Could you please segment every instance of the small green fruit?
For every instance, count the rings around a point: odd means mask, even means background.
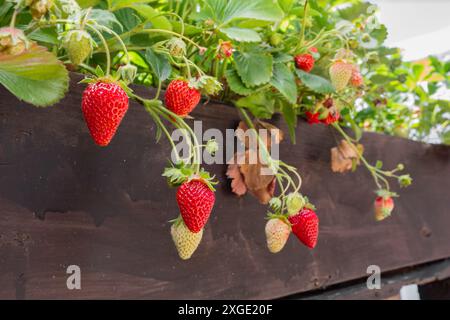
[[[89,33],[83,30],[70,30],[66,35],[63,40],[63,45],[67,52],[70,60],[74,65],[79,65],[87,58],[91,55],[92,51],[92,46],[93,40]]]
[[[298,193],[289,193],[287,196],[286,202],[288,214],[290,215],[298,213],[303,207],[305,205],[305,201],[303,197]]]

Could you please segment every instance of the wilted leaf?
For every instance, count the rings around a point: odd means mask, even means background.
[[[232,179],[231,184],[232,192],[239,196],[245,195],[246,191],[247,193],[247,188],[243,177],[237,164],[229,164],[227,170],[226,174],[229,179]]]
[[[338,146],[331,149],[331,167],[333,172],[338,172],[342,173],[354,169],[353,167],[359,164],[359,157],[358,153],[361,154],[363,153],[363,146],[360,144],[356,145],[357,150],[353,147],[346,141],[342,140]]]

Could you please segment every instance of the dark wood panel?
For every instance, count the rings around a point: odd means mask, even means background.
[[[330,150],[336,139],[331,129],[323,126],[310,126],[302,121],[297,131],[298,144],[294,146],[285,141],[281,147],[282,158],[299,168],[304,179],[303,190],[317,206],[321,223],[319,242],[315,250],[309,251],[292,236],[282,253],[271,255],[265,247],[264,225],[266,208],[251,197],[237,198],[231,194],[223,165],[209,167],[222,181],[218,188],[216,205],[200,246],[191,261],[180,261],[170,239],[168,221],[178,213],[173,190],[169,189],[161,175],[169,154],[169,144],[163,140],[157,145],[154,140],[155,126],[139,104],[132,104],[114,140],[108,148],[97,148],[91,140],[81,115],[80,106],[82,88],[74,77],[70,92],[61,103],[46,109],[38,109],[18,101],[4,89],[0,89],[0,298],[274,298],[311,290],[365,276],[367,265],[377,264],[385,271],[450,257],[449,208],[450,172],[449,147],[429,145],[376,134],[366,134],[363,140],[369,160],[381,159],[388,167],[402,161],[414,178],[414,184],[401,192],[393,217],[380,223],[374,221],[372,212],[373,184],[367,172],[361,168],[355,174],[340,175],[332,174],[329,168]],[[225,105],[211,103],[197,108],[194,116],[203,120],[203,128],[234,129],[239,118],[235,109]],[[80,265],[82,274],[82,289],[70,291],[66,288],[66,267],[72,264]],[[137,88],[138,92],[145,93],[147,89]]]

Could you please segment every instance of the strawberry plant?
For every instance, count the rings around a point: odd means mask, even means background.
[[[304,118],[309,124],[329,126],[343,137],[341,143],[331,150],[331,171],[343,173],[363,165],[373,177],[378,195],[374,204],[377,221],[388,217],[393,209],[392,192],[389,179],[396,179],[401,187],[408,186],[413,179],[403,172],[404,165],[386,169],[380,161],[372,165],[364,156],[364,147],[360,142],[363,129],[383,132],[427,141],[434,137],[440,142],[450,143],[448,124],[449,103],[437,94],[447,88],[450,63],[432,57],[425,61],[414,63],[403,62],[398,49],[384,47],[387,31],[376,19],[376,7],[363,1],[285,0],[187,0],[131,1],[123,0],[93,1],[57,0],[16,0],[0,2],[0,83],[20,99],[39,107],[51,106],[64,97],[69,83],[68,70],[84,73],[87,86],[82,96],[82,110],[86,124],[95,143],[106,147],[120,131],[120,124],[127,112],[129,100],[140,103],[157,126],[156,139],[166,135],[177,158],[162,173],[172,187],[178,187],[176,199],[181,215],[173,221],[171,234],[181,258],[188,259],[200,243],[203,231],[214,205],[214,178],[200,166],[203,149],[213,154],[217,148],[213,140],[201,146],[189,123],[192,113],[203,97],[218,99],[238,108],[244,128],[257,139],[257,150],[246,149],[244,155],[235,155],[245,159],[254,153],[259,154],[258,163],[252,167],[246,165],[229,167],[233,190],[241,196],[248,190],[269,207],[266,235],[270,252],[279,252],[283,247],[291,231],[307,246],[312,248],[316,245],[319,229],[320,208],[316,210],[300,192],[302,178],[296,168],[270,155],[272,145],[258,134],[260,128],[277,129],[264,121],[280,113],[288,126],[291,142],[295,143],[295,128],[300,118]],[[189,146],[188,156],[180,157],[171,136],[171,129],[180,129]],[[129,84],[138,84],[156,88],[153,98],[142,97],[133,91]],[[250,183],[260,168],[270,169],[272,173],[258,180],[261,185]],[[282,138],[279,132],[273,138],[279,142]],[[414,101],[414,108],[407,105],[408,101]]]

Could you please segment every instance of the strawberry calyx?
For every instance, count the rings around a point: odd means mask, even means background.
[[[280,214],[276,214],[268,212],[267,215],[266,220],[268,220],[277,219],[282,221],[288,225],[289,226],[291,226],[291,224],[288,219],[286,215]]]
[[[380,189],[375,192],[376,193],[378,197],[382,197],[383,199],[387,199],[393,197],[398,197],[398,194],[394,192],[392,192],[386,189]]]
[[[187,182],[195,181],[199,181],[203,183],[209,187],[213,191],[215,191],[214,185],[219,184],[215,180],[215,176],[211,176],[209,172],[206,171],[202,168],[200,171],[196,172],[194,168],[186,163],[182,160],[181,160],[176,163],[172,163],[170,167],[166,167],[163,172],[162,176],[166,177],[169,185],[173,187],[177,187]]]
[[[178,214],[177,218],[170,220],[168,222],[173,224],[176,228],[181,222],[182,224],[183,220],[180,214],[179,216]]]

